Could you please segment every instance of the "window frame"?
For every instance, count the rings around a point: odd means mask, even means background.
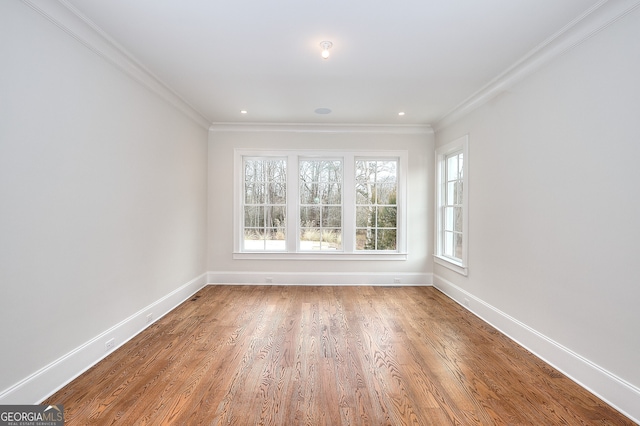
[[[336,150],[260,150],[234,149],[234,160],[233,259],[249,259],[253,260],[268,259],[299,260],[407,260],[407,206],[406,185],[408,161],[408,153],[404,150],[382,151]],[[286,247],[285,251],[251,251],[243,250],[243,222],[244,176],[243,161],[246,157],[268,159],[274,157],[287,159]],[[342,198],[342,250],[310,251],[301,251],[299,245],[300,226],[299,161],[311,159],[328,160],[340,159],[343,165]],[[355,163],[356,159],[397,160],[397,221],[396,250],[355,250],[355,213],[356,209],[355,186]]]
[[[436,160],[435,169],[436,173],[435,208],[435,235],[434,262],[465,276],[468,276],[468,256],[469,228],[468,223],[469,211],[468,207],[469,191],[469,158],[468,147],[469,135],[465,135],[436,149]],[[462,209],[462,243],[461,258],[454,258],[444,254],[445,236],[445,225],[444,208],[447,204],[445,199],[447,192],[446,186],[448,181],[446,163],[448,158],[461,152],[463,157],[462,176],[462,201],[460,205]]]
[[[246,187],[245,185],[247,182],[245,174],[246,170],[246,161],[261,161],[267,159],[264,157],[256,157],[244,156],[242,162],[243,177],[241,186],[243,191],[242,198],[242,206],[241,213],[243,217],[242,231],[244,235],[247,229],[254,229],[256,232],[263,231],[266,236],[268,229],[275,229],[273,228],[268,228],[265,222],[262,227],[249,226],[245,223],[246,217],[246,207],[256,207],[264,209],[263,213],[267,208],[282,207],[286,208],[287,204],[286,199],[287,194],[285,189],[285,203],[276,203],[269,199],[262,203],[246,203]],[[279,161],[285,161],[285,176],[287,176],[286,165],[288,160],[284,157],[271,156],[268,160],[272,162]],[[257,187],[261,183],[265,185],[265,188],[278,182],[266,181],[252,181]],[[263,245],[266,249],[266,246],[268,239],[262,239]],[[269,250],[282,252],[284,250]],[[247,239],[243,238],[241,244]],[[285,181],[285,187],[289,183]],[[285,248],[286,246],[286,239],[285,241]]]

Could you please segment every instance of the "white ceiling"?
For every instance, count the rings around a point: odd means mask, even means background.
[[[432,124],[595,4],[603,1],[589,0],[352,0],[274,0],[60,0],[70,5],[103,30],[141,64],[211,122],[383,124]],[[323,39],[333,42],[330,59],[322,60],[319,44]],[[329,108],[333,112],[324,116],[313,112],[318,108]]]

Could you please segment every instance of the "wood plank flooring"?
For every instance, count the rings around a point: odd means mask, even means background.
[[[504,425],[631,425],[635,424],[482,321],[432,287],[208,286],[48,399],[45,404],[64,404],[66,425],[165,425]]]

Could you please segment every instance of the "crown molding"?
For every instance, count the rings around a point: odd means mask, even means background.
[[[363,133],[386,134],[434,134],[433,129],[428,125],[392,125],[382,124],[378,125],[372,124],[325,124],[303,123],[299,124],[295,123],[246,123],[224,122],[214,122],[208,129],[213,132],[282,132],[305,133]]]
[[[21,0],[27,5],[93,52],[124,72],[139,83],[150,89],[202,127],[208,128],[211,122],[162,81],[140,63],[129,53],[99,27],[68,2],[64,0]]]
[[[601,0],[543,42],[476,92],[434,122],[435,133],[439,131],[463,117],[501,93],[507,90],[523,79],[554,59],[579,45],[583,42],[601,31],[632,11],[640,5],[640,0]]]

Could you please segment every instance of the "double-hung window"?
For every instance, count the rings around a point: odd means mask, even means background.
[[[307,159],[301,158],[299,162],[299,193],[300,199],[299,203],[300,219],[299,225],[300,233],[298,251],[331,250],[342,250],[342,184],[343,168],[341,159]]]
[[[357,250],[396,250],[397,224],[397,160],[358,159],[356,163],[356,246]]]
[[[243,213],[244,219],[243,223],[244,245],[245,249],[253,251],[284,251],[286,247],[286,214],[287,196],[286,192],[287,166],[286,158],[254,158],[248,157],[244,159],[243,188]]]
[[[406,206],[405,171],[407,160],[406,151],[378,152],[328,151],[255,151],[235,150],[236,175],[236,211],[242,213],[234,215],[234,258],[367,259],[406,259]]]
[[[468,177],[468,136],[464,136],[436,150],[436,164],[437,178],[436,198],[437,202],[436,219],[436,235],[435,258],[436,262],[465,275],[467,274],[468,240],[468,186],[467,181]]]

